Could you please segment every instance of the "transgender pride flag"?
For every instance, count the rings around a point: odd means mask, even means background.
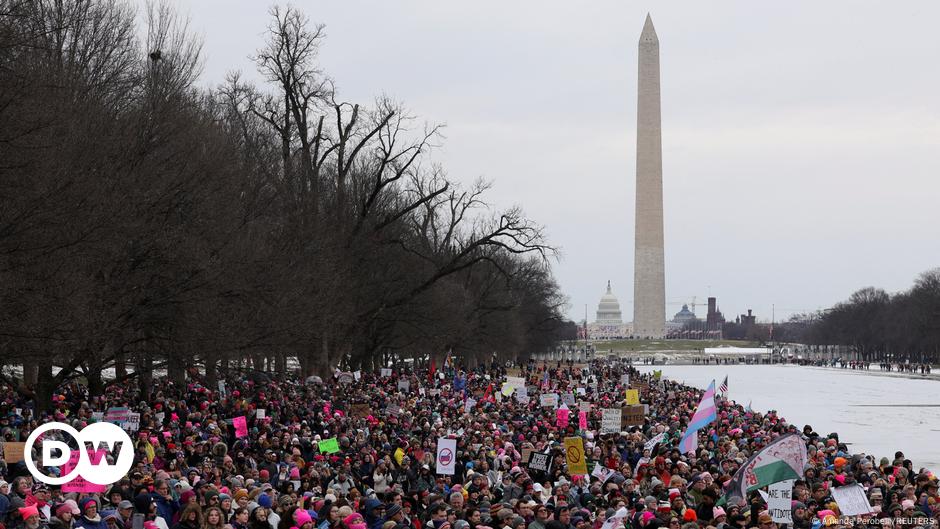
[[[685,453],[694,452],[698,445],[697,431],[703,428],[717,418],[714,398],[715,394],[715,381],[713,380],[704,394],[679,444],[680,453]]]

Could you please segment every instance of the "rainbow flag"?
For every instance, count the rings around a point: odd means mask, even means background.
[[[705,392],[678,446],[680,453],[685,453],[694,452],[698,445],[698,441],[697,432],[715,420],[717,416],[714,399],[715,395],[715,382],[713,379],[708,388]]]

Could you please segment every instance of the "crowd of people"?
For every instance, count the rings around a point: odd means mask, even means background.
[[[33,403],[7,386],[0,395],[0,434],[6,442],[23,441],[40,423],[62,421],[79,430],[116,407],[141,414],[134,436],[135,463],[128,475],[102,492],[66,492],[33,479],[22,461],[6,461],[0,465],[0,522],[8,529],[735,529],[777,529],[761,494],[755,489],[742,501],[723,503],[724,487],[753,454],[781,435],[798,432],[805,440],[809,462],[792,489],[793,529],[879,524],[902,529],[937,527],[940,513],[937,479],[928,469],[918,469],[900,452],[887,457],[851,453],[837,434],[819,435],[808,425],[798,429],[772,410],[762,414],[718,398],[715,421],[699,431],[698,449],[685,455],[676,449],[703,391],[639,371],[626,363],[597,361],[585,365],[531,362],[511,368],[494,364],[466,370],[449,364],[443,369],[396,367],[378,372],[339,373],[329,380],[229,376],[222,387],[209,388],[195,378],[180,386],[163,379],[146,395],[132,384],[112,384],[103,395],[91,395],[78,382],[59,389],[52,410],[36,412]],[[649,407],[643,424],[615,433],[601,433],[603,410],[623,406],[626,388],[640,388],[641,401]],[[842,516],[831,489],[855,483],[863,486],[873,512],[852,519]],[[569,473],[563,439],[580,436],[589,463],[588,474]],[[437,473],[437,444],[440,437],[457,440],[452,475]],[[549,454],[545,468],[529,467],[531,454]],[[523,377],[525,390],[506,385],[507,376]],[[247,432],[237,433],[233,419],[245,417]],[[569,407],[572,420],[562,420],[555,407]],[[543,402],[543,394],[558,394],[557,402]]]

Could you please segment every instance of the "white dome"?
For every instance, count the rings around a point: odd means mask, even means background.
[[[622,324],[622,316],[618,300],[611,290],[610,282],[608,281],[607,291],[602,297],[598,305],[596,316],[596,322],[599,324],[617,325]]]

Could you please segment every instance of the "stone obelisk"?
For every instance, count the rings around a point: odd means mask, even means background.
[[[651,18],[648,14],[639,41],[636,173],[635,251],[634,304],[633,335],[643,338],[662,338],[665,333],[665,294],[661,125],[659,43]]]

